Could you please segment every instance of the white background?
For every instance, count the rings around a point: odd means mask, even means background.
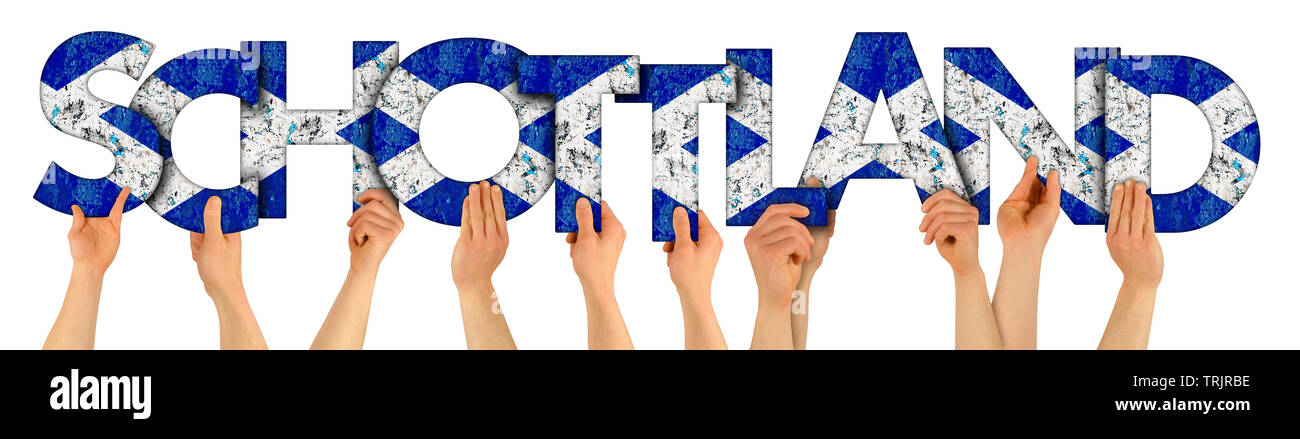
[[[1262,166],[1248,194],[1229,215],[1200,231],[1160,235],[1166,263],[1150,340],[1151,349],[1300,348],[1300,301],[1295,284],[1292,179],[1298,152],[1289,134],[1296,119],[1293,7],[1276,2],[1184,2],[1159,7],[1127,2],[853,2],[845,4],[734,2],[551,3],[462,2],[457,4],[381,2],[138,2],[20,3],[6,5],[3,125],[5,149],[0,286],[0,348],[39,349],[61,305],[71,264],[65,237],[70,218],[34,202],[31,196],[51,159],[85,178],[105,175],[113,166],[110,152],[60,133],[42,118],[37,90],[44,60],[62,40],[84,31],[107,30],[131,34],[157,44],[147,72],[185,51],[213,47],[235,48],[240,40],[287,40],[289,108],[349,108],[352,40],[397,40],[404,56],[429,43],[459,36],[502,40],[532,54],[638,54],[643,63],[723,63],[726,48],[774,48],[776,184],[795,185],[855,31],[908,31],[936,104],[942,100],[942,50],[946,47],[992,47],[1064,138],[1072,139],[1073,47],[1120,46],[1126,54],[1187,55],[1207,60],[1232,76],[1249,96],[1263,128]],[[948,267],[915,229],[921,217],[912,183],[900,179],[850,182],[827,261],[812,285],[809,349],[951,349],[953,342],[954,288]],[[350,146],[290,146],[288,220],[266,220],[244,235],[244,276],[249,299],[271,348],[302,349],[309,345],[340,287],[348,265],[345,222],[350,213]],[[96,348],[208,349],[218,347],[217,317],[190,259],[187,234],[144,207],[125,216],[122,247],[104,283]],[[676,349],[683,347],[681,311],[658,244],[650,242],[650,110],[647,104],[616,104],[607,96],[604,112],[604,194],[629,230],[617,276],[618,300],[637,348]],[[448,262],[458,231],[403,211],[407,226],[383,264],[373,302],[366,347],[389,349],[464,349],[461,319]],[[554,196],[548,193],[542,202],[509,224],[512,246],[494,281],[519,347],[578,349],[586,347],[584,303],[561,235],[553,234]],[[1045,256],[1040,295],[1039,346],[1045,349],[1094,349],[1111,310],[1121,275],[1107,255],[1102,226],[1075,226],[1062,214]],[[462,178],[487,178],[504,164],[514,146],[515,126],[502,99],[483,87],[455,86],[432,102],[422,134],[435,167]],[[199,98],[178,117],[174,152],[185,174],[210,187],[233,187],[238,175],[237,98],[222,95]],[[1165,194],[1193,185],[1209,161],[1209,127],[1194,105],[1175,97],[1155,97],[1154,190]],[[732,349],[749,346],[757,294],[742,241],[747,228],[729,227],[712,297],[720,324]],[[718,225],[724,221],[724,107],[717,103],[701,107],[701,206]],[[1024,166],[1004,137],[994,135],[992,199],[996,210]],[[90,82],[98,97],[127,104],[139,83],[119,73],[105,72]],[[993,289],[1002,251],[994,226],[984,226],[980,259]],[[896,139],[881,108],[872,120],[868,142]]]

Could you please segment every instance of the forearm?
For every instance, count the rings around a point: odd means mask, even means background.
[[[1009,248],[1004,253],[992,303],[994,315],[1004,349],[1036,349],[1038,293],[1043,252],[1031,250],[1014,250]]]
[[[954,271],[954,280],[956,292],[956,326],[955,349],[1001,349],[1002,345],[997,326],[989,299],[985,277],[981,269],[977,268],[968,272]]]
[[[93,349],[99,301],[102,288],[104,272],[74,263],[72,272],[61,310],[47,337],[44,349]]]
[[[793,339],[789,307],[786,303],[766,303],[760,300],[755,323],[755,327],[751,343],[751,349],[757,350],[770,349],[779,349],[788,350],[793,349]],[[760,292],[760,297],[773,297],[772,295]]]
[[[584,293],[586,300],[589,349],[633,349],[633,345],[611,287],[584,287]]]
[[[812,274],[805,271],[796,286],[796,290],[792,296],[790,310],[791,329],[792,333],[793,349],[798,350],[805,350],[806,346],[810,299],[809,294]]]
[[[489,284],[481,287],[465,288],[458,288],[460,303],[466,338],[467,348],[473,350],[510,350],[517,349],[511,333],[501,309],[493,287]]]
[[[724,337],[716,318],[709,294],[696,295],[680,294],[683,312],[685,339],[685,348],[689,350],[700,349],[718,349],[723,350],[727,349]]]
[[[218,312],[220,332],[220,349],[268,349],[242,287],[228,292],[208,293],[212,296]]]
[[[351,269],[348,273],[344,283],[316,337],[310,349],[359,349],[363,347],[377,274],[376,270]]]
[[[1100,343],[1097,349],[1147,349],[1154,309],[1156,290],[1155,285],[1147,286],[1131,285],[1127,282],[1121,286],[1109,321]]]

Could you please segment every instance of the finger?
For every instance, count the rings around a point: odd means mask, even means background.
[[[581,197],[576,201],[575,210],[575,215],[578,226],[578,237],[583,240],[594,239],[596,235],[593,224],[594,220],[590,202],[585,197]]]
[[[822,187],[822,183],[819,179],[815,177],[810,177],[806,183],[806,187],[814,188],[818,188]]]
[[[199,249],[202,243],[203,239],[203,235],[195,232],[190,232],[190,241],[192,254],[192,258],[196,263],[197,261]]]
[[[470,184],[468,191],[468,201],[470,213],[470,222],[473,226],[472,235],[473,239],[485,239],[486,233],[484,219],[484,213],[481,199],[482,195],[477,184]]]
[[[834,235],[837,213],[835,209],[828,209],[827,214],[827,223],[826,227],[828,232],[826,236],[830,237]]]
[[[806,217],[810,212],[806,207],[792,203],[787,203],[769,206],[755,223],[755,228],[762,228],[763,224],[774,220],[781,217],[798,218]]]
[[[811,244],[807,245],[800,245],[795,247],[794,251],[792,255],[792,260],[796,263],[800,263],[805,262],[811,260]]]
[[[772,244],[770,247],[781,255],[787,256],[797,262],[802,262],[808,259],[811,253],[810,249],[810,245],[796,237],[789,237]]]
[[[390,191],[383,189],[371,189],[363,193],[359,199],[358,203],[365,203],[371,201],[378,202],[392,212],[394,216],[400,218],[401,216],[399,204]]]
[[[222,202],[220,198],[216,196],[212,196],[207,201],[204,211],[204,228],[205,238],[214,238],[222,239],[221,214]]]
[[[389,192],[383,189],[371,189],[362,193],[358,198],[357,203],[363,205],[372,201],[380,203],[391,209],[396,210],[396,205],[394,204],[394,200]]]
[[[1061,189],[1059,179],[1059,172],[1055,170],[1051,170],[1046,179],[1047,181],[1043,188],[1043,192],[1039,199],[1040,203],[1059,209],[1061,196]]]
[[[945,242],[948,238],[952,238],[956,241],[968,235],[972,229],[977,227],[977,222],[973,221],[951,221],[942,223],[935,232],[933,240],[940,243]]]
[[[401,222],[400,216],[379,202],[370,202],[355,210],[347,223],[350,228],[355,221],[365,215],[376,215],[384,217],[395,222]]]
[[[1132,221],[1130,235],[1135,238],[1141,237],[1146,223],[1146,203],[1145,198],[1148,198],[1146,194],[1146,183],[1139,182],[1134,185],[1134,196],[1132,212]]]
[[[385,219],[375,216],[368,216],[360,221],[355,229],[357,245],[361,245],[368,241],[367,239],[391,235],[392,231],[396,230],[395,224]]]
[[[1121,207],[1117,233],[1121,236],[1129,234],[1132,222],[1132,211],[1133,201],[1135,197],[1133,192],[1134,184],[1133,180],[1129,179],[1124,184],[1124,201]]]
[[[684,207],[678,206],[673,211],[672,225],[675,236],[675,241],[678,245],[683,246],[684,249],[694,247],[695,245],[691,238],[689,217]]]
[[[86,222],[84,214],[80,207],[76,205],[72,205],[71,209],[73,217],[73,220],[70,232],[78,232],[82,230]]]
[[[571,232],[566,234],[565,241],[566,243],[571,244],[576,243],[577,233]]]
[[[923,203],[921,208],[922,212],[926,212],[934,206],[944,201],[950,201],[959,200],[964,202],[964,200],[952,191],[948,189],[944,189],[927,198]]]
[[[1118,231],[1120,215],[1119,213],[1124,202],[1124,184],[1115,184],[1110,205],[1107,234],[1112,236]]]
[[[778,241],[787,237],[794,237],[803,241],[810,246],[815,242],[806,226],[796,220],[789,218],[784,218],[775,229],[762,236],[760,242],[766,243],[770,243]]]
[[[498,184],[491,187],[491,194],[494,219],[499,236],[504,238],[508,236],[507,227],[507,221],[504,203],[504,197],[502,189]]]
[[[109,218],[112,224],[116,227],[120,227],[125,203],[128,198],[130,191],[130,187],[124,187],[118,195],[110,211]]]
[[[978,222],[978,214],[973,216],[966,214],[943,213],[937,215],[935,219],[931,223],[925,230],[926,234],[922,241],[927,245],[940,238],[936,234],[946,225],[956,223],[963,223]]]
[[[473,231],[473,226],[470,214],[470,200],[468,194],[462,203],[461,229],[460,234],[461,237],[472,237]]]
[[[611,206],[608,201],[601,201],[602,229],[603,230],[605,226],[612,226],[616,228],[621,228],[622,226],[621,222],[614,213]]]
[[[969,233],[972,223],[967,222],[963,223],[945,223],[936,233],[935,239],[939,242],[944,242],[951,238],[955,241],[959,240],[964,237]]]
[[[394,231],[400,229],[400,225],[396,222],[377,214],[371,213],[362,217],[357,223],[358,227],[363,224],[367,224],[372,227],[378,227],[386,231]]]
[[[350,230],[349,234],[351,243],[355,246],[362,246],[365,241],[365,231],[362,229],[368,224],[363,221],[358,221]]]
[[[938,215],[946,213],[962,214],[969,213],[971,209],[970,205],[963,202],[945,202],[931,208],[925,215],[919,226],[918,231],[925,231]],[[979,215],[977,210],[974,215]]]
[[[235,233],[227,234],[223,235],[223,236],[227,243],[231,245],[235,250],[239,249],[241,241],[241,235],[239,231]]]
[[[1144,238],[1149,239],[1154,239],[1155,235],[1154,224],[1154,220],[1153,203],[1151,197],[1145,197],[1145,219],[1143,227]]]
[[[675,247],[675,243],[671,241],[667,242],[666,241],[662,247],[662,248],[665,253],[671,253],[673,252]]]
[[[479,199],[483,214],[484,236],[496,235],[498,231],[495,218],[495,211],[492,200],[491,187],[485,180],[477,184],[479,191]]]
[[[933,243],[939,230],[944,224],[943,219],[939,219],[934,221],[926,228],[925,233],[923,237],[923,242],[925,245],[929,245]]]

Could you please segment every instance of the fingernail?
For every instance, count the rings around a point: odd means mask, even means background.
[[[686,216],[685,209],[681,207],[676,207],[678,208],[675,208],[673,213],[675,217],[679,218],[684,217]]]

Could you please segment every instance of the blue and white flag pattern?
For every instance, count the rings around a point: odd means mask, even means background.
[[[699,103],[730,103],[736,100],[736,66],[727,64],[715,65],[697,65],[641,65],[641,91],[636,94],[615,96],[616,102],[639,103],[650,103],[652,112],[652,223],[652,241],[657,242],[674,241],[676,237],[673,227],[673,212],[677,206],[687,210],[692,240],[698,240],[699,178],[698,162],[699,146]]]
[[[66,134],[101,145],[113,153],[114,167],[106,177],[94,179],[80,178],[52,162],[34,196],[40,202],[57,211],[71,215],[71,205],[77,205],[87,217],[107,217],[122,187],[129,187],[132,191],[125,205],[127,211],[139,206],[157,187],[162,169],[163,159],[159,151],[159,134],[150,121],[140,114],[129,109],[100,99],[91,94],[88,88],[89,78],[100,71],[117,71],[136,79],[141,76],[154,48],[152,44],[133,36],[110,32],[90,32],[77,35],[65,41],[52,52],[42,71],[40,96],[44,115],[51,125]]]
[[[502,42],[475,38],[463,38],[437,42],[421,48],[394,67],[379,93],[370,130],[374,160],[384,183],[398,200],[421,216],[442,224],[460,226],[462,203],[472,182],[462,182],[447,178],[435,169],[424,154],[419,141],[419,122],[425,108],[440,90],[461,83],[479,83],[496,89],[514,106],[519,123],[519,143],[515,154],[505,168],[488,180],[503,188],[507,218],[514,218],[538,202],[554,181],[553,101],[549,97],[520,94],[516,71],[517,62],[525,53]]]
[[[1105,87],[1106,185],[1107,190],[1129,179],[1150,183],[1151,155],[1151,95],[1168,94],[1182,97],[1195,103],[1208,120],[1213,142],[1209,166],[1195,185],[1176,193],[1152,195],[1156,232],[1181,232],[1201,228],[1221,218],[1239,202],[1253,180],[1260,153],[1259,125],[1253,109],[1240,87],[1229,77],[1213,65],[1194,58],[1179,56],[1152,56],[1148,59],[1107,59]]]
[[[595,231],[601,231],[601,105],[602,95],[638,93],[640,86],[640,65],[638,56],[526,56],[519,63],[520,90],[525,93],[543,93],[553,95],[555,104],[554,174],[556,182],[555,232],[578,232],[575,210],[578,198],[587,198],[591,204]]]

